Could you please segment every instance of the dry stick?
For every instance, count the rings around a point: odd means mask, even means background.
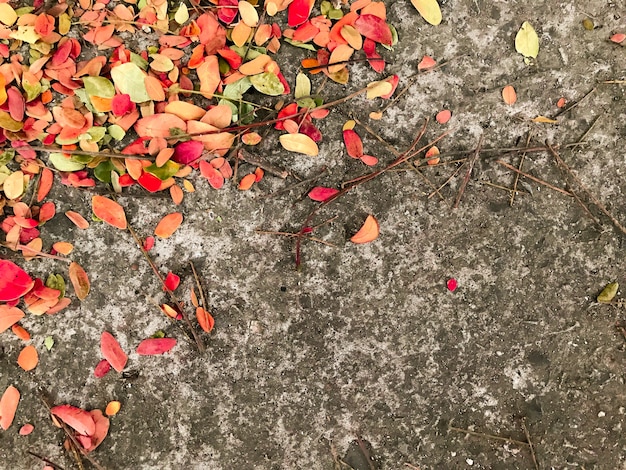
[[[283,179],[287,178],[290,174],[286,170],[279,168],[266,162],[261,159],[256,157],[250,153],[243,149],[239,149],[237,153],[238,159],[245,161],[245,162],[263,169],[269,173],[279,177]]]
[[[71,155],[81,155],[119,159],[127,159],[125,158],[155,161],[155,157],[146,157],[134,154],[130,155],[108,152],[90,151],[86,151],[78,149],[72,150],[42,146],[32,146],[26,145],[24,146],[20,146],[13,148],[16,150],[28,150],[28,149],[40,152],[51,153],[61,153]]]
[[[48,465],[58,470],[66,470],[61,466],[53,462],[47,458],[43,456],[37,454],[29,450],[28,449],[27,453],[39,459]]]
[[[405,466],[410,468],[412,470],[420,470],[420,468],[411,464],[407,462],[406,461]]]
[[[548,148],[554,157],[560,167],[564,169],[586,194],[589,198],[611,221],[623,234],[626,234],[626,229],[608,210],[601,201],[597,199],[583,183],[573,172],[565,162],[561,158],[557,152],[546,142]]]
[[[305,220],[300,230],[296,241],[295,254],[296,268],[299,268],[301,261],[300,253],[301,241],[305,231],[311,221],[317,212],[323,208],[344,195],[352,189],[379,176],[389,170],[407,161],[434,144],[446,136],[449,132],[445,132],[439,136],[433,141],[425,146],[417,150],[414,149],[425,133],[428,123],[428,119],[426,119],[422,127],[413,142],[410,148],[385,167],[379,170],[371,172],[361,179],[353,184],[342,189],[332,197],[324,201],[313,210],[309,214]]]
[[[41,258],[45,258],[52,259],[66,262],[71,264],[72,260],[67,258],[63,258],[58,256],[38,251],[32,249],[26,245],[19,244],[12,246],[6,242],[0,242],[0,246],[6,247],[10,249],[14,248],[17,250],[22,250],[23,254],[24,251],[32,253],[34,257]],[[31,256],[29,254],[25,256]]]
[[[482,143],[484,139],[484,135],[481,135],[477,146],[472,155],[469,157],[467,170],[460,187],[453,207],[454,209],[458,208],[461,199],[465,191],[467,185],[471,177],[471,174],[475,164],[479,156]]]
[[[596,124],[603,115],[600,115],[596,117],[596,118],[592,123],[585,133],[583,134],[579,140],[579,143],[581,146],[584,142],[584,140],[593,129],[594,128]],[[576,148],[576,146],[572,147],[575,148]]]
[[[162,276],[154,262],[143,247],[141,241],[132,227],[128,224],[127,228],[131,234],[142,254],[161,283],[171,300],[177,305],[178,309],[187,325],[200,352],[205,352],[205,345],[197,334],[187,315],[181,302],[177,298],[173,291],[167,286]]]
[[[536,470],[539,470],[539,467],[534,448],[533,444],[531,440],[530,434],[527,427],[525,423],[525,418],[521,418],[521,424],[526,437],[531,454],[534,465]]]
[[[202,303],[202,307],[206,310],[207,309],[207,305],[204,293],[204,290],[202,286],[199,278],[195,269],[195,267],[192,261],[190,261],[190,263],[196,283],[197,286],[200,293]]]
[[[513,166],[505,162],[500,160],[496,160],[495,164],[497,163],[517,173],[518,174],[549,188],[553,190],[568,196],[572,197],[573,193],[550,184],[545,181],[535,177],[525,172],[519,170]]]
[[[256,229],[255,232],[260,234],[273,235],[277,235],[284,236],[292,238],[299,237],[298,233],[278,231],[271,231]],[[307,235],[302,236],[305,240],[309,240],[335,248],[338,248],[338,246],[330,242],[328,242],[319,238]]]
[[[594,87],[579,99],[566,108],[563,109],[555,114],[554,117],[555,118],[567,112],[568,112],[576,107],[589,96],[596,91],[596,87]]]
[[[305,179],[298,182],[294,184],[280,190],[261,197],[261,199],[272,197],[288,192],[298,187],[309,183],[313,183],[323,176],[327,172],[327,168],[324,166],[320,172],[316,175],[310,178]]]
[[[514,202],[515,197],[517,190],[517,185],[520,177],[520,173],[516,173],[513,186],[513,190],[511,191],[510,202],[510,207],[512,207]],[[523,152],[518,166],[518,171],[522,171],[523,166],[526,155],[526,152]],[[531,137],[531,132],[528,132],[526,143],[526,148],[529,145]]]
[[[98,470],[107,470],[103,466],[98,463],[95,459],[93,459],[77,440],[67,424],[61,419],[55,416],[53,417],[60,423],[62,428],[66,435],[70,440],[74,448],[94,466]],[[40,391],[39,396],[40,399],[52,417],[53,416],[51,412],[52,407],[45,396],[43,391]],[[82,466],[82,462],[78,460],[80,466]]]
[[[607,80],[600,83],[607,84],[622,84],[626,83],[626,80]]]
[[[430,193],[427,199],[430,199],[442,189],[458,174],[465,164],[464,162],[463,164],[458,167],[447,180],[434,191]]]
[[[301,67],[305,70],[310,72],[315,70],[320,71],[329,67],[339,65],[347,65],[352,63],[368,61],[384,62],[386,65],[391,63],[386,61],[382,58],[357,58],[355,59],[351,59],[329,63],[328,64],[320,65],[309,67]]]
[[[527,446],[531,445],[529,443],[513,439],[495,435],[477,432],[466,429],[456,427],[452,426],[448,426],[448,430],[470,435],[484,438],[497,440],[519,445]]]

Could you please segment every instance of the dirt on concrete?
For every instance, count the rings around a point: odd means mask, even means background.
[[[496,162],[498,158],[517,167],[523,156],[490,149],[550,143],[596,199],[625,225],[626,49],[608,41],[609,35],[626,27],[626,9],[622,2],[594,1],[517,2],[470,0],[442,0],[443,23],[435,28],[424,22],[408,0],[387,1],[389,22],[398,29],[399,43],[384,57],[391,62],[386,71],[400,75],[399,91],[412,86],[375,122],[367,115],[389,104],[358,97],[336,108],[320,123],[324,138],[317,158],[283,152],[272,133],[256,152],[303,179],[329,169],[316,184],[335,187],[368,171],[360,162],[346,156],[340,130],[346,119],[358,118],[400,153],[406,149],[428,117],[424,144],[449,131],[438,144],[444,165],[418,169],[402,165],[351,191],[316,215],[315,223],[337,216],[313,234],[334,246],[304,241],[301,270],[294,269],[294,238],[259,233],[255,230],[296,232],[316,204],[301,196],[306,187],[278,193],[297,181],[267,176],[249,192],[239,192],[233,185],[216,192],[199,176],[181,206],[185,223],[170,239],[158,241],[152,254],[159,268],[181,275],[183,293],[194,285],[190,261],[202,277],[216,325],[202,355],[160,311],[161,287],[129,234],[101,224],[82,232],[60,217],[46,227],[50,241],[73,239],[74,257],[90,274],[93,290],[87,299],[54,316],[25,318],[24,325],[36,338],[52,335],[56,343],[49,353],[39,344],[41,364],[31,373],[14,365],[21,343],[2,336],[0,389],[18,382],[23,396],[19,415],[10,432],[0,434],[0,467],[10,469],[42,468],[41,462],[25,453],[29,449],[71,469],[75,463],[62,448],[63,433],[51,425],[36,391],[43,386],[55,402],[102,409],[110,400],[121,400],[123,410],[113,418],[109,435],[92,456],[107,469],[191,468],[196,469],[626,469],[626,442],[621,434],[626,412],[626,339],[614,325],[626,316],[622,305],[598,305],[596,296],[609,281],[625,282],[625,235],[595,205],[585,190],[561,170],[549,152],[530,152],[524,156],[523,171],[579,195],[597,222],[571,197],[522,177],[512,206],[510,189],[516,175]],[[165,356],[141,357],[131,352],[126,376],[114,373],[96,380],[92,370],[100,358],[99,337],[104,330],[113,332],[126,351],[134,351],[138,342],[160,330],[179,339],[179,345]],[[149,235],[160,218],[174,208],[167,197],[148,197],[135,191],[118,198],[140,236]],[[377,78],[365,64],[352,64],[349,85],[327,84],[322,91],[327,101],[343,97]],[[523,21],[531,22],[540,37],[540,52],[535,64],[527,66],[513,43]],[[58,214],[70,209],[90,213],[91,193],[59,186],[54,188]],[[380,221],[380,238],[359,246],[348,241],[369,213]],[[397,157],[392,150],[359,127],[367,152],[387,164]],[[302,50],[292,48],[278,58],[289,82],[293,83]],[[482,150],[457,209],[453,209],[470,158],[482,135]],[[415,76],[423,54],[446,64],[436,71]],[[519,100],[511,107],[503,103],[501,89],[513,84]],[[28,269],[48,273],[60,269],[53,261],[38,261]],[[452,110],[452,121],[442,126],[432,119],[443,108]],[[34,423],[36,431],[24,438],[16,432],[26,422]],[[557,117],[558,125],[531,122],[537,116]],[[459,286],[451,293],[445,283],[453,277]],[[582,27],[585,17],[593,20],[594,30]],[[559,97],[567,98],[566,108],[556,108]],[[584,137],[584,145],[566,147]]]

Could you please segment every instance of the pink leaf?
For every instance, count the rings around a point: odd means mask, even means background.
[[[94,434],[96,427],[93,417],[88,411],[66,404],[53,407],[53,408],[49,411],[75,430],[80,434],[90,436]]]
[[[172,156],[172,160],[178,163],[183,164],[189,164],[195,162],[201,155],[205,145],[201,142],[192,140],[190,141],[184,142],[177,145],[175,149],[174,155]]]
[[[448,290],[452,292],[456,290],[458,285],[456,279],[452,278],[447,281],[447,286]]]
[[[317,186],[312,189],[308,194],[309,198],[315,201],[323,202],[329,199],[339,193],[339,189],[323,187]]]
[[[364,155],[362,156],[361,157],[361,161],[365,164],[369,166],[373,166],[377,164],[378,162],[378,158],[370,155]]]
[[[105,359],[102,359],[96,366],[94,370],[94,376],[97,378],[101,378],[103,377],[110,371],[111,367],[110,363]]]
[[[124,368],[127,362],[128,358],[126,354],[111,333],[104,331],[101,336],[101,352],[103,356],[117,372],[121,372]]]
[[[223,7],[218,9],[218,16],[219,20],[226,24],[231,24],[237,15],[238,13],[238,7],[237,9],[238,1],[236,0],[218,0],[218,7]],[[228,8],[233,6],[236,8]]]
[[[354,24],[358,32],[367,38],[379,43],[391,46],[393,41],[391,30],[385,21],[377,16],[369,14],[363,14],[357,18]]]
[[[112,107],[112,111],[115,116],[122,116],[135,110],[136,106],[134,102],[131,102],[130,95],[126,94],[116,94],[112,99],[111,105]]]
[[[18,299],[29,291],[33,287],[35,283],[27,273],[14,263],[10,261],[0,259],[0,301],[6,302]]]
[[[173,338],[150,338],[142,341],[137,348],[137,353],[140,355],[158,355],[163,354],[167,352],[173,348],[176,344],[177,340]]]

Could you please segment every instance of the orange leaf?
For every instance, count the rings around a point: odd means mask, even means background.
[[[69,267],[69,276],[77,296],[80,301],[84,300],[89,293],[90,289],[90,282],[86,272],[78,263],[72,262]]]
[[[124,230],[128,227],[124,210],[120,204],[108,198],[98,195],[92,196],[92,208],[93,212],[98,218],[111,225],[120,229]]]
[[[54,177],[52,171],[48,168],[43,168],[40,178],[39,183],[37,194],[37,202],[41,202],[45,198],[49,192],[52,186]]]
[[[196,317],[198,322],[200,326],[205,332],[210,333],[214,326],[215,321],[211,314],[201,307],[196,307]]]
[[[15,387],[11,385],[5,391],[0,400],[0,426],[3,430],[7,430],[11,426],[19,403],[20,395],[19,391]]]
[[[36,367],[38,363],[38,355],[37,351],[34,346],[29,345],[23,348],[18,357],[17,362],[20,367],[26,371],[30,371]]]
[[[503,88],[502,92],[502,96],[504,101],[507,105],[512,105],[516,102],[517,98],[516,92],[513,86],[509,85],[508,85]]]
[[[157,78],[150,75],[144,76],[144,84],[146,88],[147,93],[151,100],[156,101],[165,101],[165,92],[161,83]]]
[[[161,238],[169,238],[178,228],[182,222],[183,218],[182,214],[178,212],[174,212],[163,217],[155,229],[155,235]]]
[[[254,174],[246,174],[241,180],[239,184],[238,189],[242,191],[245,191],[250,189],[254,183],[256,179],[256,175]]]
[[[67,211],[65,214],[71,222],[79,228],[84,230],[88,228],[89,227],[89,223],[83,216],[76,212],[72,211]]]
[[[436,62],[432,57],[424,55],[422,59],[418,65],[418,71],[423,71],[428,70],[436,66]]]
[[[363,225],[356,234],[351,237],[350,241],[356,244],[362,244],[370,242],[376,239],[379,235],[379,223],[372,215],[368,215]]]
[[[67,242],[64,242],[60,241],[62,242],[57,242],[53,244],[53,248],[56,252],[64,255],[68,255],[72,252],[74,247],[71,243]]]
[[[118,401],[112,401],[107,404],[105,411],[106,416],[112,416],[118,413],[121,407],[121,403]]]
[[[165,138],[170,137],[170,130],[178,128],[183,132],[187,131],[185,122],[177,116],[167,113],[158,113],[139,119],[135,124],[135,130],[139,136],[146,137],[161,137]]]
[[[450,119],[452,114],[450,110],[441,110],[436,116],[436,121],[441,124],[446,124]]]
[[[128,358],[118,342],[111,333],[104,331],[101,336],[101,351],[102,355],[116,371],[121,372],[126,365]]]
[[[329,64],[340,63],[340,64],[328,67],[328,72],[332,74],[337,72],[342,69],[346,67],[345,61],[349,60],[353,53],[354,53],[354,49],[350,46],[346,44],[340,44],[332,52],[329,60]]]
[[[173,114],[186,121],[191,120],[197,120],[202,118],[205,114],[206,110],[200,107],[193,104],[182,101],[172,101],[165,106],[164,111],[167,113]]]
[[[178,205],[182,203],[184,196],[184,194],[180,186],[176,185],[172,185],[169,189],[170,189],[170,195],[174,203],[174,204]]]
[[[4,304],[0,305],[0,333],[1,333],[19,321],[23,318],[25,314],[21,309]]]
[[[28,341],[31,337],[27,330],[25,329],[21,326],[17,324],[15,324],[11,327],[12,331],[16,336],[24,341]]]

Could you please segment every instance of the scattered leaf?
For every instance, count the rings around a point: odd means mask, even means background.
[[[102,355],[116,371],[121,372],[126,365],[128,358],[118,342],[111,333],[104,331],[101,336],[101,351]]]
[[[446,124],[451,118],[452,114],[450,110],[444,109],[446,110],[443,110],[438,113],[437,114],[435,118],[438,123],[441,124]]]
[[[60,419],[73,429],[78,433],[84,435],[89,436],[94,434],[96,426],[93,418],[91,414],[84,410],[68,404],[60,405],[51,408],[50,413]]]
[[[156,226],[154,234],[159,237],[165,239],[170,237],[178,228],[181,224],[183,220],[182,214],[178,212],[174,212],[163,217]]]
[[[82,301],[88,296],[90,289],[90,282],[87,274],[83,268],[76,262],[72,262],[69,267],[69,277],[72,284],[74,288],[77,298]]]
[[[418,11],[425,21],[432,25],[439,25],[442,20],[442,16],[440,8],[437,0],[411,0],[412,4]]]
[[[314,201],[324,202],[338,194],[339,190],[332,188],[316,186],[308,193],[308,197]]]
[[[450,292],[454,292],[457,288],[457,280],[453,278],[452,278],[448,280],[446,284],[448,289]]]
[[[149,338],[144,340],[138,345],[137,350],[138,355],[158,355],[163,354],[171,350],[176,344],[177,340],[173,338]]]
[[[622,33],[616,33],[610,37],[610,40],[615,43],[620,44],[626,40],[626,34]]]
[[[418,71],[424,71],[429,70],[435,67],[436,66],[436,62],[432,57],[424,55],[422,59],[418,65]]]
[[[553,119],[543,116],[540,115],[532,119],[532,122],[539,123],[558,124],[558,121],[554,119]]]
[[[0,304],[0,334],[6,330],[11,327],[23,318],[25,314],[21,309],[8,305],[4,304]]]
[[[368,215],[364,223],[358,232],[351,237],[350,241],[356,244],[363,244],[368,243],[378,238],[379,234],[379,224],[377,220],[372,215]]]
[[[279,138],[281,144],[286,150],[312,156],[318,155],[319,149],[317,145],[308,135],[298,133],[296,134],[289,134],[281,135]]]
[[[38,355],[37,351],[34,346],[30,345],[24,347],[20,353],[17,360],[18,365],[25,371],[30,371],[36,367],[39,361]]]
[[[249,190],[255,182],[256,178],[255,174],[248,174],[243,177],[239,183],[238,188],[239,190],[244,191]]]
[[[29,291],[33,287],[35,283],[27,273],[13,262],[8,260],[0,259],[0,302],[6,302],[18,299]]]
[[[0,426],[3,430],[7,430],[11,425],[14,419],[18,406],[20,398],[20,393],[14,386],[10,385],[5,391],[0,399]]]
[[[203,331],[210,333],[214,327],[214,323],[215,323],[214,319],[211,314],[201,307],[196,307],[196,318],[199,324]]]
[[[97,378],[101,378],[103,377],[110,371],[111,367],[110,363],[105,359],[101,359],[103,360],[99,361],[94,370],[94,376]]]
[[[619,283],[613,282],[606,285],[605,287],[597,297],[597,301],[601,303],[609,303],[613,300],[617,293],[619,288]]]
[[[127,222],[124,210],[121,205],[117,203],[117,202],[103,196],[97,195],[92,196],[92,209],[94,214],[100,219],[112,226],[124,230],[127,228]]]
[[[34,431],[34,427],[32,424],[28,423],[22,426],[19,431],[19,435],[24,436],[26,436],[30,434]]]
[[[536,58],[539,51],[539,39],[537,33],[530,23],[524,22],[517,34],[515,40],[515,47],[517,52],[528,58]]]
[[[108,416],[112,416],[117,414],[121,408],[121,403],[118,401],[112,401],[107,404],[107,405],[105,409],[105,414]]]
[[[52,348],[55,342],[52,336],[47,336],[44,341],[44,345],[49,352]]]
[[[506,105],[512,105],[517,101],[517,97],[516,92],[513,86],[509,85],[508,85],[503,88],[502,92],[502,96],[504,101]]]

